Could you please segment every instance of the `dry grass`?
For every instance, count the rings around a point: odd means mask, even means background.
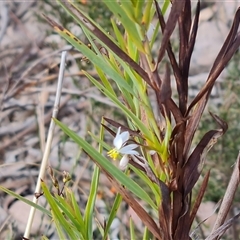
[[[45,146],[45,142],[53,107],[61,53],[62,49],[70,49],[67,43],[53,33],[48,25],[39,19],[43,2],[20,3],[16,1],[6,5],[10,12],[7,18],[8,22],[0,44],[0,118],[0,184],[22,195],[32,199],[34,191],[40,163]],[[85,68],[92,68],[87,61],[81,61],[82,55],[72,49],[68,55],[61,101],[58,118],[82,136],[87,136],[87,131],[97,132],[102,115],[112,116],[115,110],[110,102],[97,91],[79,71],[79,65]],[[78,146],[66,137],[60,130],[56,128],[53,141],[51,154],[49,160],[50,165],[56,170],[56,176],[61,179],[61,174],[63,170],[70,172],[73,178],[73,185],[83,205],[85,204],[91,178],[92,164],[87,157],[79,150]],[[29,210],[28,206],[0,192],[0,238],[20,239],[18,234],[22,235],[25,227]],[[40,215],[36,215],[33,230],[38,237],[38,230],[43,231],[45,224],[50,224],[49,220],[42,220]],[[110,190],[110,186],[107,181],[103,179],[102,195],[114,196]],[[43,7],[51,7],[46,5]]]

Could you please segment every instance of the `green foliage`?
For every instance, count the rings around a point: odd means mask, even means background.
[[[55,119],[56,124],[69,136],[85,150],[87,154],[99,164],[104,167],[104,169],[110,173],[120,182],[141,199],[148,203],[149,205],[157,210],[157,207],[149,196],[137,183],[130,179],[121,171],[111,163],[103,156],[89,144],[86,142],[73,131],[72,131],[66,126],[62,123]]]
[[[93,239],[93,233],[94,209],[99,181],[100,171],[104,173],[118,193],[111,209],[109,217],[98,229],[103,239],[107,239],[111,225],[122,200],[126,201],[131,208],[139,217],[145,226],[142,239],[188,239],[193,222],[207,186],[209,174],[205,174],[204,180],[192,206],[192,192],[201,175],[208,152],[227,129],[227,124],[215,114],[211,113],[211,123],[213,119],[219,128],[211,127],[202,135],[192,151],[192,143],[213,86],[216,80],[240,44],[240,38],[237,34],[240,16],[240,8],[237,12],[228,36],[214,62],[205,84],[192,102],[188,103],[188,80],[190,61],[197,33],[200,5],[198,1],[194,21],[191,15],[191,1],[173,1],[171,10],[165,23],[164,15],[171,1],[167,0],[159,5],[157,1],[146,1],[130,0],[126,1],[106,0],[102,1],[109,10],[105,14],[112,16],[111,23],[112,31],[107,30],[87,15],[85,10],[76,2],[56,0],[59,4],[74,20],[81,28],[91,47],[64,27],[47,16],[44,16],[54,30],[73,46],[77,51],[81,52],[94,67],[98,75],[98,79],[86,71],[82,71],[99,91],[112,101],[125,117],[128,125],[123,125],[116,121],[105,117],[99,126],[100,130],[99,137],[90,132],[91,139],[96,141],[99,147],[95,148],[58,120],[54,120],[64,133],[77,143],[95,164],[88,201],[82,214],[78,208],[73,192],[64,185],[63,191],[59,191],[58,183],[51,172],[51,176],[54,186],[58,189],[58,194],[51,194],[46,184],[42,181],[42,188],[45,196],[51,208],[51,215],[60,238],[81,239]],[[178,53],[173,53],[170,38],[177,25],[180,34]],[[157,57],[153,54],[155,41],[160,28],[162,37]],[[113,137],[114,148],[104,141],[104,134],[107,130]],[[172,97],[171,71],[173,72],[177,89],[176,99]],[[153,109],[149,93],[151,89],[156,98],[157,109]],[[136,236],[134,225],[130,220],[129,230],[132,238]],[[165,74],[162,78],[160,73],[161,65],[165,65]],[[120,160],[118,168],[111,160]],[[217,236],[221,237],[222,233]]]
[[[117,190],[119,194],[116,199],[114,209],[119,207],[121,200],[120,195],[133,209],[141,219],[146,227],[145,236],[150,232],[156,239],[187,239],[193,221],[200,203],[206,190],[209,175],[207,173],[200,192],[196,197],[196,203],[192,209],[191,193],[201,174],[208,152],[216,142],[227,130],[227,124],[217,115],[209,113],[218,125],[218,129],[211,129],[202,136],[193,151],[191,151],[192,141],[198,126],[212,88],[216,80],[237,48],[239,44],[236,40],[240,11],[236,15],[229,34],[213,65],[206,83],[192,102],[188,105],[188,79],[190,62],[197,32],[200,5],[198,2],[194,21],[192,21],[190,1],[177,1],[172,3],[172,7],[166,24],[163,16],[170,1],[165,1],[160,7],[156,1],[103,1],[112,14],[111,22],[113,31],[108,32],[101,26],[87,15],[75,2],[57,0],[63,9],[79,24],[90,44],[91,48],[65,28],[50,18],[45,16],[47,20],[57,32],[86,57],[94,66],[98,74],[100,81],[87,72],[83,71],[90,81],[121,110],[127,119],[128,126],[122,125],[112,119],[105,119],[108,124],[102,126],[115,137],[113,143],[115,148],[109,151],[110,147],[102,139],[90,134],[98,143],[100,147],[98,151],[59,121],[55,119],[55,123],[70,137],[81,146],[91,159],[97,164]],[[164,57],[166,51],[176,80],[178,101],[172,98],[169,64],[166,64],[164,79],[159,75],[158,71]],[[170,37],[178,23],[179,30],[179,60],[177,63],[170,41]],[[163,35],[157,58],[153,54],[153,47],[160,24]],[[148,94],[149,87],[156,94],[159,115],[155,116]],[[140,184],[130,178],[127,166],[145,183],[151,193],[151,197]],[[94,200],[86,207],[92,211],[86,213],[88,225],[88,237],[91,237],[91,223],[93,211]],[[122,172],[105,157],[102,150],[108,151],[108,155],[115,160],[121,155],[119,166],[126,171]],[[105,240],[114,216],[113,214],[106,229],[99,229],[102,234],[106,230],[104,234]],[[153,210],[159,218],[157,224],[153,216],[146,212],[145,208]],[[130,222],[130,234],[134,238],[134,226]],[[157,25],[153,25],[155,15],[159,21]],[[144,202],[144,208],[137,203],[139,199]],[[92,191],[93,197],[97,190],[97,186]],[[135,151],[139,146],[141,153]],[[161,124],[157,121],[161,117]],[[118,127],[117,131],[111,130]],[[128,142],[133,140],[134,144]]]

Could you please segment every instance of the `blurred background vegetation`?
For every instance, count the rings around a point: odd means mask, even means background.
[[[239,96],[240,92],[240,83],[239,79],[240,73],[240,67],[239,63],[240,59],[240,53],[238,52],[233,58],[227,68],[226,72],[226,76],[223,82],[220,83],[221,92],[220,99],[221,100],[217,105],[209,105],[209,110],[212,111],[218,115],[228,123],[228,129],[224,136],[219,139],[218,142],[208,154],[207,161],[207,168],[209,168],[205,170],[211,169],[211,176],[205,199],[213,201],[218,202],[223,195],[227,186],[229,178],[233,169],[235,160],[236,160],[240,146],[240,137],[239,133],[240,125],[240,100]],[[215,126],[211,118],[208,113],[205,113],[202,118],[200,130],[199,135],[201,135],[209,129]],[[238,204],[240,200],[240,191],[237,191],[235,198],[235,204]],[[212,104],[215,102],[212,100]]]

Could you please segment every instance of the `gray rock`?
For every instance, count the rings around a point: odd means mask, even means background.
[[[194,75],[205,72],[209,72],[210,69],[214,61],[222,46],[227,35],[229,30],[227,26],[221,22],[217,22],[211,21],[212,22],[205,21],[207,22],[202,22],[199,27],[195,48],[192,56],[192,60],[190,68],[190,75]]]

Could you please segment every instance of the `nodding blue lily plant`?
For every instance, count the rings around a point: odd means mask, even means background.
[[[227,130],[227,124],[215,114],[210,113],[214,121],[219,125],[219,129],[214,129],[207,131],[196,145],[192,143],[215,82],[233,55],[238,50],[240,43],[240,35],[238,31],[240,19],[240,7],[236,12],[232,26],[226,39],[213,64],[205,83],[193,100],[189,96],[188,82],[192,56],[198,29],[198,24],[200,13],[200,0],[192,10],[191,0],[174,1],[138,0],[101,0],[112,13],[111,23],[112,31],[108,33],[88,16],[74,1],[56,0],[60,5],[70,14],[81,27],[91,45],[91,49],[76,36],[50,18],[45,16],[47,20],[55,30],[87,58],[95,68],[97,74],[84,73],[93,84],[120,109],[127,119],[128,126],[123,126],[111,119],[110,126],[118,129],[116,135],[110,128],[104,127],[115,137],[113,141],[114,148],[107,153],[109,157],[115,160],[121,157],[119,167],[123,170],[132,165],[129,171],[134,171],[146,186],[140,185],[125,172],[120,171],[104,155],[103,147],[109,150],[109,145],[103,141],[103,132],[100,138],[94,136],[100,145],[99,152],[82,139],[78,138],[78,143],[106,175],[122,197],[134,210],[141,219],[150,233],[157,239],[167,239],[171,240],[190,239],[190,233],[193,222],[207,186],[210,173],[205,174],[202,185],[194,204],[192,191],[201,176],[207,152]],[[174,53],[171,38],[174,31],[179,33],[178,53]],[[153,109],[149,93],[153,95],[156,101],[156,109]],[[140,198],[147,206],[142,207],[137,203]],[[170,4],[172,5],[166,20],[165,14]],[[149,207],[155,211],[153,217],[148,211]],[[107,55],[101,52],[98,47],[105,48]],[[174,80],[177,88],[172,89]],[[130,135],[135,142],[130,142]],[[108,231],[107,227],[100,232]],[[153,220],[158,216],[158,221]],[[154,31],[150,35],[149,30]],[[158,48],[157,52],[154,47]]]

